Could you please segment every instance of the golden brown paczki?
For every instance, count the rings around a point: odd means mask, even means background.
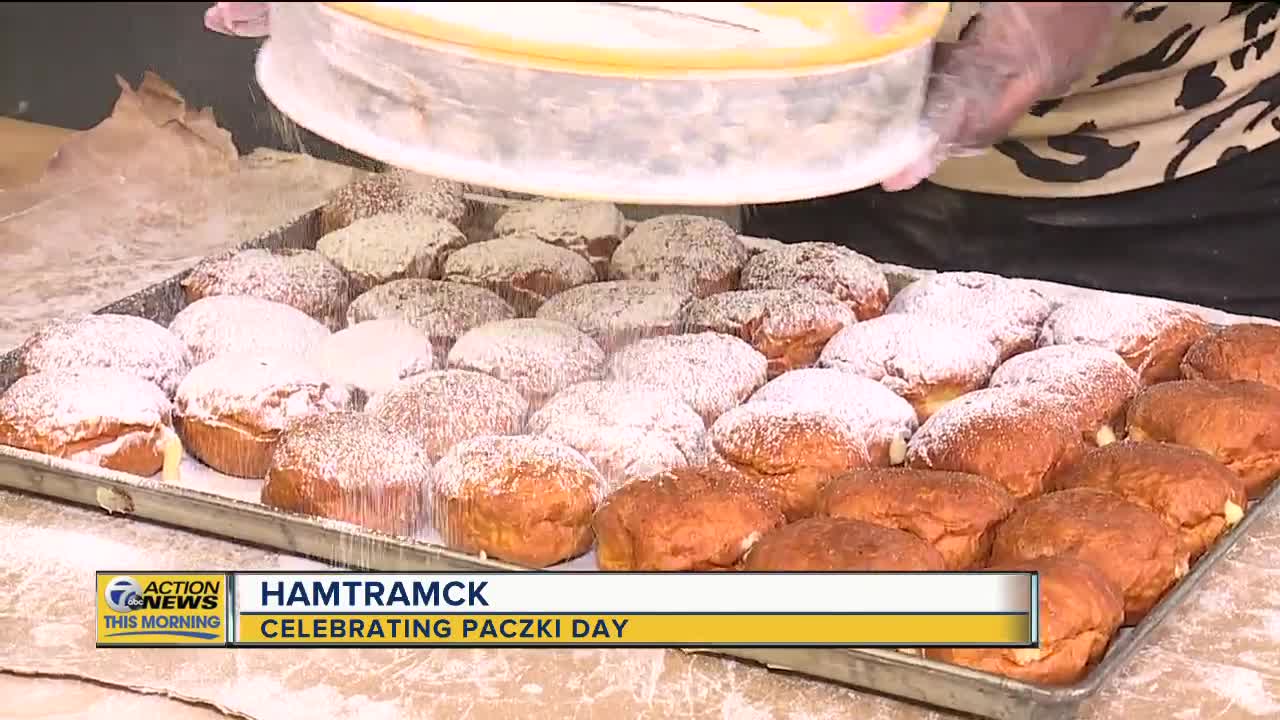
[[[1197,448],[1212,455],[1240,477],[1249,496],[1254,499],[1265,493],[1280,472],[1280,389],[1253,381],[1226,381],[1186,380],[1164,383],[1148,388],[1131,402],[1127,416],[1128,433],[1131,439],[1167,442]]]
[[[1237,380],[1252,380],[1280,388],[1280,326],[1246,323],[1226,327],[1194,343],[1183,358],[1181,369],[1184,378],[1222,381]]]
[[[816,511],[818,516],[862,521],[909,532],[928,543],[941,553],[949,570],[968,570],[982,567],[987,562],[996,527],[1014,511],[1017,501],[1002,485],[976,475],[956,472],[902,468],[861,468],[835,477],[818,492]]]
[[[1136,624],[1189,569],[1189,555],[1177,533],[1156,513],[1117,494],[1093,488],[1076,488],[1054,492],[1023,504],[998,528],[992,548],[991,564],[1009,564],[1056,556],[1072,557],[1092,564],[1120,590],[1124,597],[1125,623]]]
[[[777,498],[789,522],[813,515],[819,492],[830,479],[854,468],[869,465],[871,460],[864,440],[839,416],[823,411],[800,408],[780,402],[757,401],[734,408],[719,418],[709,431],[713,464],[740,475],[748,482]]]
[[[991,571],[1039,573],[1040,602],[1039,623],[1040,646],[1036,648],[930,648],[925,650],[926,657],[963,666],[1025,682],[1054,686],[1070,685],[1082,679],[1089,669],[1100,660],[1122,621],[1124,608],[1122,595],[1106,577],[1090,564],[1068,557],[1043,557],[992,566]]]
[[[785,523],[784,516],[772,498],[738,478],[706,467],[687,467],[673,470],[630,482],[611,494],[596,513],[593,524],[597,540],[597,561],[600,569],[610,571],[681,571],[733,569],[744,555],[761,536]]]
[[[749,571],[779,572],[788,571],[877,571],[882,572],[905,571],[941,571],[945,569],[945,560],[933,547],[908,532],[860,521],[814,517],[790,524],[766,534],[752,547],[743,562],[743,569]]]
[[[1207,453],[1191,448],[1163,443],[1124,441],[1089,451],[1057,476],[1055,484],[1058,488],[1092,487],[1116,493],[1157,513],[1178,532],[1192,559],[1199,557],[1228,529],[1242,519],[1247,502],[1243,484],[1237,476]]]
[[[424,451],[410,438],[392,425],[368,414],[355,412],[335,412],[305,417],[288,423],[277,442],[261,493],[262,504],[279,509],[348,522],[392,535],[407,536],[418,531],[423,514],[422,502],[431,467]]]
[[[568,446],[543,438],[528,436],[485,436],[463,441],[451,449],[432,470],[430,488],[434,506],[432,516],[435,527],[450,547],[530,567],[542,568],[580,556],[589,550],[593,542],[592,518],[606,491],[604,479],[585,457]]]

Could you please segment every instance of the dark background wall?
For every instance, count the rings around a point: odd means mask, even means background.
[[[113,76],[118,74],[136,87],[146,69],[154,71],[174,86],[193,106],[212,106],[221,125],[231,132],[242,153],[261,146],[304,151],[323,157],[353,161],[347,153],[302,130],[300,149],[297,144],[298,134],[280,131],[280,121],[272,122],[272,110],[254,79],[253,64],[260,40],[225,37],[204,29],[203,16],[210,3],[185,2],[127,3],[111,2],[0,3],[0,115],[76,129],[87,129],[108,115],[119,92]]]

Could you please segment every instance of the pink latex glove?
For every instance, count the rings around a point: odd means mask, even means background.
[[[220,2],[215,4],[206,11],[204,19],[205,25],[209,30],[236,37],[266,37],[269,33],[269,3],[261,2]]]
[[[984,2],[977,18],[957,44],[939,44],[935,52],[934,71],[924,110],[926,151],[897,174],[881,183],[886,191],[908,190],[932,174],[946,158],[974,154],[1004,139],[1011,128],[1036,102],[1066,93],[1109,40],[1120,16],[1131,3],[1123,2]]]

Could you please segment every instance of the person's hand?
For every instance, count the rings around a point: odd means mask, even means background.
[[[935,51],[934,74],[925,102],[925,151],[897,174],[881,183],[885,191],[907,190],[930,176],[946,158],[975,154],[1004,139],[1015,123],[1038,101],[1066,93],[1109,40],[1115,25],[1129,2],[985,2],[972,25],[956,44],[939,44]]]
[[[269,3],[261,2],[220,2],[212,5],[206,12],[204,18],[205,27],[210,30],[227,35],[238,37],[266,37],[269,33]]]

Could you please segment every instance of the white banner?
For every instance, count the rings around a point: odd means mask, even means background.
[[[712,613],[968,614],[1032,612],[1035,584],[1034,575],[1022,573],[913,573],[891,574],[821,573],[613,573],[523,572],[519,573],[438,573],[404,574],[352,573],[314,574],[233,573],[235,608],[240,613],[389,613],[412,612],[451,613]]]

